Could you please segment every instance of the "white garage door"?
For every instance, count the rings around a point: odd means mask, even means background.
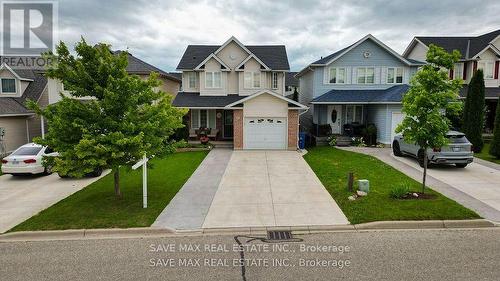
[[[396,134],[395,129],[396,131],[397,126],[402,122],[404,118],[404,114],[400,112],[392,112],[392,116],[391,135],[390,143],[392,144],[392,140],[393,141]]]
[[[286,118],[257,117],[258,118],[245,118],[244,131],[244,149],[286,149],[287,133],[287,127]]]

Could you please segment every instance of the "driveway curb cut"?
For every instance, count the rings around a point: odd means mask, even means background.
[[[500,225],[484,219],[478,219],[474,220],[441,220],[419,221],[382,221],[365,223],[354,225],[307,226],[277,227],[246,227],[224,228],[201,229],[187,230],[176,230],[168,228],[159,228],[145,227],[143,228],[109,229],[58,230],[14,232],[0,235],[0,243],[7,242],[40,241],[67,240],[106,239],[126,238],[171,237],[212,235],[229,235],[233,234],[246,235],[267,235],[267,231],[274,230],[290,231],[297,235],[338,232],[351,232],[377,230],[407,230],[430,229],[456,229],[479,228],[495,228],[500,226]]]

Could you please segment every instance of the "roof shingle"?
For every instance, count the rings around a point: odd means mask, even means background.
[[[318,97],[312,100],[311,103],[388,103],[401,102],[403,96],[407,91],[410,87],[407,85],[396,85],[386,89],[380,89],[372,90],[374,89],[352,90],[337,90],[333,89]]]

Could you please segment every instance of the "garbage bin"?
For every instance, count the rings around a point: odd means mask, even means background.
[[[299,134],[299,138],[298,145],[300,149],[305,149],[305,145],[306,133],[304,132],[300,132]]]

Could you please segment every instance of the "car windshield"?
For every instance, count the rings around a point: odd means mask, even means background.
[[[464,134],[460,134],[462,135],[449,135],[447,136],[451,144],[452,143],[467,143],[468,141]]]
[[[41,147],[22,147],[13,153],[11,154],[14,155],[20,156],[25,155],[37,155],[40,151],[43,148]]]

